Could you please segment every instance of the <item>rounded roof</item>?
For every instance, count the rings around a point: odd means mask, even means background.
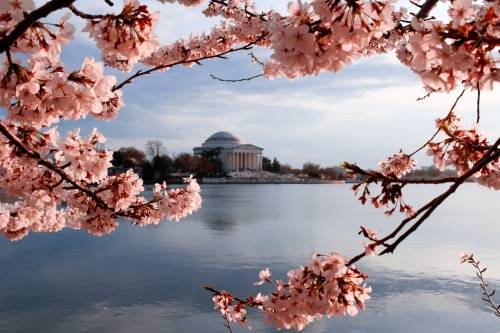
[[[228,132],[224,131],[220,131],[215,133],[209,137],[206,141],[207,142],[235,142],[239,143],[240,139],[234,135]]]

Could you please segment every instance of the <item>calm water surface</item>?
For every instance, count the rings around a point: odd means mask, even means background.
[[[389,230],[399,220],[384,217],[382,211],[358,205],[347,185],[203,185],[204,206],[199,212],[180,223],[165,223],[156,227],[137,228],[124,224],[112,235],[102,238],[95,238],[79,231],[66,231],[55,234],[33,234],[16,244],[0,239],[0,332],[182,332],[226,332],[202,285],[208,284],[226,289],[243,296],[256,293],[259,289],[253,285],[261,268],[271,267],[275,278],[285,277],[286,271],[307,262],[312,252],[335,250],[347,256],[357,254],[361,248],[361,239],[356,234],[361,223],[381,232]],[[305,332],[410,332],[459,332],[476,333],[500,331],[500,320],[490,314],[480,300],[480,291],[470,267],[458,264],[458,254],[465,250],[475,253],[489,268],[486,273],[492,285],[500,288],[500,220],[500,205],[498,193],[468,183],[439,209],[423,227],[406,242],[395,255],[364,260],[358,265],[369,275],[374,297],[367,304],[367,310],[354,318],[323,319],[310,326]],[[445,187],[414,188],[407,196],[413,204],[423,203]],[[271,332],[275,331],[261,324],[261,316],[250,315],[254,332]],[[235,328],[235,333],[247,330]]]

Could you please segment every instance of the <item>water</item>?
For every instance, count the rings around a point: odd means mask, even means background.
[[[271,267],[274,278],[284,277],[287,271],[307,262],[314,249],[323,252],[334,250],[347,256],[357,254],[361,248],[361,239],[356,234],[361,223],[379,231],[387,231],[397,223],[397,218],[388,219],[378,210],[360,205],[353,197],[348,185],[208,185],[203,187],[204,206],[199,212],[180,223],[165,223],[156,227],[133,227],[123,223],[117,232],[103,238],[95,238],[83,232],[69,230],[55,234],[33,234],[16,244],[0,239],[0,332],[140,332],[226,332],[219,316],[213,309],[209,295],[202,287],[207,284],[229,290],[241,296],[256,294],[259,289],[253,285],[261,268]],[[492,285],[500,288],[499,225],[500,208],[498,193],[472,184],[467,184],[437,211],[394,255],[361,261],[358,266],[370,276],[369,281],[374,290],[366,310],[354,318],[323,319],[306,328],[305,332],[410,332],[476,332],[499,332],[500,320],[490,313],[480,299],[480,291],[470,266],[458,264],[458,254],[465,250],[474,252],[489,268],[486,275]],[[408,195],[410,203],[421,204],[446,187],[415,187]],[[272,328],[263,325],[259,314],[250,315],[254,332],[274,332]],[[235,333],[246,329],[234,328]]]

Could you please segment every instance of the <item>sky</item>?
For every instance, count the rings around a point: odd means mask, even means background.
[[[425,94],[419,79],[391,54],[361,60],[337,73],[324,73],[318,76],[301,78],[294,80],[282,79],[268,80],[260,78],[249,82],[237,83],[218,82],[210,78],[210,73],[225,78],[240,78],[258,74],[260,67],[251,64],[248,55],[244,52],[231,55],[229,60],[213,60],[204,62],[202,66],[178,67],[166,72],[140,78],[124,89],[124,105],[116,121],[106,122],[90,119],[74,122],[64,122],[59,127],[63,133],[79,126],[84,134],[96,127],[107,137],[106,148],[111,149],[127,146],[143,148],[148,139],[161,139],[170,154],[189,152],[216,131],[229,131],[244,141],[264,148],[264,155],[298,167],[309,160],[325,166],[336,165],[344,161],[355,162],[364,167],[375,167],[380,160],[402,149],[409,153],[418,147],[434,133],[434,119],[446,115],[460,91],[434,95],[423,101],[415,100]],[[162,45],[206,30],[217,23],[217,19],[207,19],[201,13],[201,7],[188,8],[156,1],[142,1],[160,12],[160,22],[156,30]],[[86,56],[100,57],[100,53],[86,34],[79,32],[85,23],[77,18],[71,18],[77,29],[76,39],[63,51],[63,60],[68,68],[78,68]],[[491,92],[483,92],[481,98],[482,126],[492,139],[500,135],[499,95]],[[476,95],[468,91],[457,109],[471,127],[475,116]],[[117,10],[120,1],[116,0],[115,8],[110,8],[103,1],[75,2],[79,9],[93,13]],[[272,1],[257,0],[258,9],[272,8],[285,12],[287,0]],[[422,153],[417,158],[422,166],[432,162]],[[256,50],[257,54],[266,56],[266,51]]]

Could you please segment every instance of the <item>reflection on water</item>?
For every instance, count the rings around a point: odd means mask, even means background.
[[[78,231],[66,231],[55,234],[33,234],[21,242],[0,241],[0,332],[224,332],[221,320],[212,307],[209,295],[201,288],[206,284],[229,289],[241,295],[255,294],[259,289],[253,285],[259,269],[270,266],[275,277],[285,276],[286,271],[307,261],[311,251],[335,250],[347,255],[355,254],[362,248],[356,233],[360,224],[368,225],[380,231],[389,230],[398,220],[385,218],[381,212],[368,207],[360,207],[346,185],[214,185],[203,187],[204,205],[201,211],[180,223],[168,223],[155,227],[136,228],[125,223],[113,234],[104,238],[95,238]],[[436,212],[432,219],[393,256],[369,259],[360,263],[361,268],[368,273],[374,290],[373,297],[367,304],[367,310],[357,317],[320,321],[308,328],[306,332],[498,332],[500,321],[490,314],[480,300],[480,291],[469,267],[458,264],[458,252],[470,249],[490,267],[487,274],[492,284],[500,287],[500,262],[497,256],[500,246],[497,240],[500,229],[498,218],[500,210],[496,193],[469,184]],[[420,188],[409,194],[410,201],[421,204],[431,195],[440,192],[443,187]],[[253,332],[274,332],[271,328],[262,326],[259,315],[251,315]]]

